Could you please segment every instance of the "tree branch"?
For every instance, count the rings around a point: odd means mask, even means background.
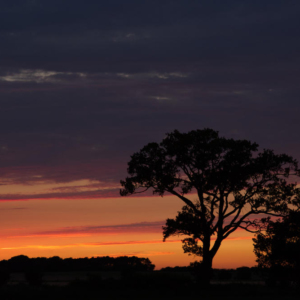
[[[240,206],[236,215],[230,223],[230,224],[224,227],[224,233],[227,233],[224,236],[224,238],[228,237],[229,234],[236,230],[240,223],[248,216],[253,212],[251,211],[247,213],[242,217],[240,219],[236,224],[235,222],[239,216],[243,207],[244,206]],[[233,229],[230,229],[231,228]]]
[[[195,211],[195,213],[201,217],[202,217],[202,216],[201,212],[197,209],[193,202],[185,197],[176,192],[176,191],[169,189],[168,192],[178,197],[179,198]]]

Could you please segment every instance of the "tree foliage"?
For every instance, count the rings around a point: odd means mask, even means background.
[[[258,144],[245,140],[237,140],[220,137],[217,131],[210,129],[205,129],[181,133],[176,130],[166,135],[161,143],[149,143],[138,152],[133,154],[128,164],[128,177],[120,182],[123,187],[119,193],[123,196],[140,193],[151,189],[153,193],[162,196],[168,193],[176,196],[186,204],[175,219],[168,219],[164,231],[164,239],[175,234],[189,236],[183,240],[185,252],[192,253],[203,257],[203,263],[211,267],[212,260],[219,248],[222,241],[238,228],[254,232],[260,228],[262,216],[268,215],[277,216],[283,216],[288,213],[289,205],[293,205],[297,200],[295,196],[297,190],[296,183],[286,181],[290,175],[299,175],[297,161],[287,154],[276,154],[271,150],[266,149],[258,153]],[[216,237],[212,244],[212,236]]]
[[[254,242],[254,252],[257,258],[258,267],[270,269],[274,281],[283,279],[296,282],[300,285],[300,210],[296,210],[294,211],[290,211],[289,214],[280,219],[273,221],[269,219],[265,222],[266,226],[265,230],[258,233],[253,240]]]
[[[202,227],[203,223],[200,218],[191,207],[185,205],[182,209],[178,214],[175,219],[167,219],[166,224],[163,228],[163,235],[164,241],[169,237],[173,235],[182,235],[187,237],[182,240],[184,253],[188,253],[190,255],[194,255],[202,257],[203,255],[203,247],[197,242],[204,239],[204,231]],[[199,210],[200,204],[195,202],[195,207]]]

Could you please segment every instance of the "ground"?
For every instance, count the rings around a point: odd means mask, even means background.
[[[295,288],[291,288],[282,286],[270,287],[260,283],[250,281],[246,283],[236,282],[223,282],[222,284],[216,283],[212,284],[210,288],[200,288],[199,284],[195,283],[187,276],[178,274],[174,275],[158,273],[153,276],[153,273],[141,275],[133,274],[123,274],[123,280],[118,279],[120,274],[112,274],[106,278],[99,273],[93,273],[85,277],[79,272],[73,274],[78,279],[73,279],[64,285],[58,284],[52,284],[56,281],[48,282],[44,281],[42,284],[37,286],[29,285],[24,281],[16,282],[12,282],[0,288],[0,300],[6,300],[27,299],[52,300],[85,299],[83,300],[104,299],[142,299],[148,300],[152,299],[163,300],[170,299],[177,300],[198,298],[199,299],[219,300],[236,299],[275,300],[280,299],[291,300],[298,299],[299,291]],[[59,278],[64,279],[63,274],[53,274],[52,279]],[[48,274],[49,279],[52,277]]]

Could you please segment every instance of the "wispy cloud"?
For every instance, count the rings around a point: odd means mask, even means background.
[[[143,79],[149,78],[147,79],[153,78],[166,80],[167,79],[186,78],[190,76],[191,75],[187,73],[177,72],[167,72],[163,73],[157,72],[147,72],[143,73],[117,73],[116,75],[120,77],[129,79],[132,78],[141,79],[145,78]]]
[[[162,227],[165,223],[165,221],[156,221],[154,222],[143,222],[127,224],[108,225],[100,226],[81,226],[65,227],[59,228],[55,230],[49,231],[44,231],[36,232],[32,234],[28,234],[15,236],[11,235],[10,238],[29,237],[27,238],[42,237],[51,237],[55,238],[60,237],[74,237],[96,235],[111,235],[125,233],[161,233]]]
[[[0,201],[26,200],[41,199],[82,199],[86,198],[93,199],[102,198],[119,197],[119,189],[99,189],[95,191],[74,192],[64,193],[49,193],[33,194],[29,195],[19,194],[4,194],[0,195]]]
[[[167,100],[171,100],[173,98],[161,96],[152,96],[151,98],[161,101]]]
[[[111,80],[117,80],[122,78],[138,80],[153,79],[167,80],[188,78],[191,74],[180,72],[154,72],[134,73],[121,73],[106,72],[94,73],[74,72],[49,70],[37,69],[21,69],[14,72],[9,72],[5,73],[0,76],[0,81],[4,82],[17,83],[57,83],[55,84],[64,83],[69,83],[73,82],[78,83],[84,79],[84,83],[94,84],[98,82],[99,83],[103,83],[103,79],[107,85],[109,80],[111,83],[118,84],[115,81],[111,82]]]
[[[156,234],[161,234],[162,228],[165,224],[165,220],[159,220],[161,221],[143,222],[132,223],[126,224],[104,225],[75,226],[72,226],[57,228],[53,230],[41,231],[34,232],[14,235],[12,234],[4,237],[6,238],[12,239],[19,238],[40,238],[44,237],[51,238],[79,237],[90,236],[103,236],[125,234],[131,233]],[[239,228],[235,231],[244,231],[243,229]],[[229,239],[242,239],[233,237]],[[212,240],[216,240],[214,236],[212,236]],[[254,218],[250,219],[253,220]],[[229,222],[230,220],[226,221]],[[245,238],[248,239],[248,237]]]
[[[3,185],[1,194],[0,195],[0,201],[40,199],[71,199],[94,198],[100,198],[106,195],[105,197],[109,197],[113,195],[118,197],[119,195],[120,184],[110,181],[90,180],[88,179],[76,180],[68,182],[63,182],[57,183],[46,179],[41,175],[33,175],[24,182],[14,183],[14,179],[7,178],[2,181]],[[17,191],[20,193],[10,193],[10,191]]]
[[[7,75],[0,76],[0,80],[10,82],[37,82],[35,83],[53,82],[58,83],[63,81],[63,77],[68,77],[72,76],[81,77],[86,77],[86,74],[81,72],[59,72],[57,71],[39,70],[40,69],[34,70],[27,69],[23,69],[17,72],[9,73],[5,74]]]

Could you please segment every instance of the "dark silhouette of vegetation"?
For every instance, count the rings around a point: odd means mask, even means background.
[[[10,279],[10,272],[8,270],[4,269],[0,269],[0,286],[2,286],[6,284],[7,284],[7,283]]]
[[[27,281],[29,285],[36,286],[41,286],[43,282],[43,273],[37,270],[29,270],[24,273],[26,281]]]
[[[173,267],[167,267],[160,269],[160,272],[191,272],[192,268],[191,266],[184,266],[178,267],[180,266],[177,266]]]
[[[63,277],[63,272],[46,272],[44,278],[39,278],[37,270],[30,269],[25,275],[27,279],[27,283],[22,280],[18,281],[14,280],[7,285],[0,286],[0,299],[41,299],[46,300],[59,299],[94,299],[98,298],[105,299],[134,299],[139,298],[146,299],[184,299],[199,298],[216,300],[221,298],[250,299],[297,299],[298,295],[294,289],[278,288],[274,289],[267,286],[259,285],[254,282],[249,281],[248,284],[241,284],[238,274],[241,270],[214,270],[214,280],[223,281],[221,285],[214,282],[213,289],[199,289],[199,286],[191,274],[193,266],[182,267],[166,268],[160,271],[148,271],[124,272],[122,277],[106,277],[110,273],[121,273],[119,272],[79,272],[75,271],[66,273],[67,277]],[[31,261],[22,255],[21,257],[16,257],[13,261],[27,260],[27,266],[31,266]],[[60,280],[55,281],[51,280],[53,274],[59,275]],[[248,268],[251,272],[251,278],[256,272],[256,268]],[[19,274],[12,273],[12,278]],[[75,276],[69,277],[72,272]],[[85,273],[86,277],[81,275]],[[68,276],[69,280],[65,280]]]
[[[67,272],[76,271],[124,271],[122,272],[131,271],[153,271],[155,267],[148,258],[130,257],[125,256],[116,258],[105,256],[107,257],[78,258],[69,258],[63,259],[56,256],[48,258],[42,257],[34,258],[30,258],[24,255],[20,255],[7,260],[0,261],[0,270],[5,269],[11,272],[19,272],[28,273],[27,278],[28,281],[33,281],[43,272],[62,272],[69,271]]]
[[[272,288],[262,285],[252,284],[230,283],[214,284],[212,289],[207,289],[199,288],[199,285],[184,274],[180,273],[158,272],[139,272],[123,279],[118,280],[110,279],[103,279],[95,277],[87,280],[76,280],[65,286],[43,284],[42,286],[35,286],[22,283],[4,286],[0,288],[0,299],[41,299],[45,300],[76,299],[125,299],[159,299],[157,300],[166,299],[192,299],[197,298],[214,300],[223,299],[266,299],[279,300],[283,299],[292,300],[299,298],[299,292],[293,289],[280,287]]]
[[[266,226],[265,231],[259,232],[253,240],[254,242],[254,251],[257,258],[258,266],[269,271],[267,280],[268,284],[275,285],[279,283],[281,285],[294,283],[295,284],[300,285],[300,210],[296,211],[292,211],[281,219],[274,221],[269,219],[265,221]]]
[[[289,206],[294,204],[297,189],[295,183],[288,183],[287,179],[292,174],[299,175],[297,161],[290,156],[283,154],[277,155],[271,150],[264,150],[258,154],[258,144],[245,140],[227,139],[219,136],[218,132],[211,129],[206,129],[181,133],[176,130],[166,135],[161,143],[149,143],[138,152],[133,154],[128,164],[128,177],[120,182],[123,188],[119,193],[123,196],[141,193],[152,190],[154,194],[162,196],[168,193],[176,196],[186,204],[174,219],[168,219],[164,228],[164,240],[173,235],[182,235],[188,237],[183,239],[183,246],[184,252],[202,257],[202,263],[198,267],[199,282],[208,285],[212,275],[212,262],[224,239],[239,228],[256,233],[262,223],[261,218],[266,215],[283,216],[288,213]],[[186,196],[191,193],[191,197]]]
[[[221,281],[225,281],[230,282],[228,281],[242,282],[240,281],[250,282],[254,281],[255,282],[263,280],[263,275],[260,268],[256,267],[240,267],[236,269],[213,269],[212,275],[212,279],[217,282]],[[192,275],[194,272],[193,268],[195,267],[195,263],[191,263],[190,266],[178,267],[180,266],[172,267],[167,267],[163,268],[158,272],[167,273],[177,273],[177,274],[181,273],[190,274]],[[200,265],[202,264],[196,263]]]
[[[236,269],[236,275],[235,279],[244,281],[251,280],[251,274],[252,276],[251,268],[247,267],[240,267]]]
[[[215,279],[216,279],[220,281],[228,281],[232,279],[233,271],[234,270],[219,269],[221,270],[214,270],[215,275]]]

